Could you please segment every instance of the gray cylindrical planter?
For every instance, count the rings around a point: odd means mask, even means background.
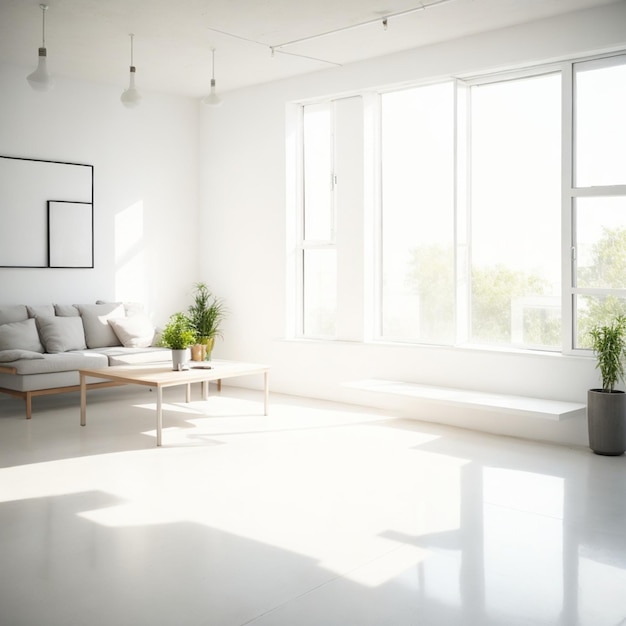
[[[626,449],[626,394],[622,391],[615,391],[611,392],[600,389],[589,389],[588,394],[588,406],[587,411],[589,435],[589,446],[594,453],[602,455],[618,456],[623,454]]]
[[[178,350],[172,349],[172,369],[176,371],[180,369],[188,362],[189,358],[189,349]]]

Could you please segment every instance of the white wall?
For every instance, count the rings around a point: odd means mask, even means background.
[[[386,378],[586,402],[586,389],[599,383],[592,358],[507,353],[445,348],[426,348],[341,342],[289,341],[285,335],[287,316],[286,277],[288,273],[286,171],[292,160],[285,150],[286,107],[288,102],[438,77],[471,74],[626,47],[626,2],[397,54],[391,56],[226,94],[222,108],[202,111],[201,133],[202,159],[200,226],[206,240],[201,249],[201,267],[213,290],[225,298],[231,310],[223,342],[217,342],[216,356],[269,363],[272,367],[271,386],[274,391],[392,408],[409,415],[516,435],[586,445],[585,420],[555,423],[535,419],[517,420],[504,415],[461,412],[435,407],[424,407],[351,389],[345,383],[368,378]]]
[[[169,97],[146,93],[140,106],[132,111],[123,107],[119,99],[123,86],[117,87],[75,82],[57,76],[55,88],[46,94],[32,91],[25,79],[30,69],[0,65],[0,155],[94,164],[95,262],[93,269],[0,269],[0,304],[83,303],[102,299],[143,301],[159,324],[174,311],[187,306],[192,283],[198,279],[198,238],[196,229],[198,217],[198,103],[190,99]],[[0,207],[0,221],[6,218],[10,207]]]

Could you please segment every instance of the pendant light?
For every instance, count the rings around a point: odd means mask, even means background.
[[[141,102],[141,95],[137,90],[135,86],[135,74],[136,70],[133,59],[133,44],[134,34],[130,34],[130,68],[129,87],[121,94],[121,102],[128,108],[134,108]]]
[[[45,15],[49,5],[39,4],[42,11],[42,45],[38,51],[38,65],[35,71],[27,76],[27,80],[31,87],[38,91],[48,91],[53,87],[54,83],[53,79],[48,72],[47,67],[47,51],[45,45]]]
[[[202,103],[208,106],[214,107],[218,107],[222,104],[222,100],[216,92],[215,69],[215,48],[212,48],[212,76],[210,86],[210,93],[202,99]]]

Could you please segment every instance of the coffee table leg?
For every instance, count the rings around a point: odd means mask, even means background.
[[[157,446],[161,446],[162,432],[162,388],[157,386]]]
[[[202,381],[201,385],[202,393],[202,398],[204,401],[208,400],[209,392],[209,382],[207,381]]]
[[[86,425],[86,380],[84,375],[80,373],[80,390],[81,398],[80,402],[81,410],[81,419],[80,423],[82,427]]]

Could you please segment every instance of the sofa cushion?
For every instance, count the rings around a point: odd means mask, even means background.
[[[120,341],[108,322],[108,318],[118,318],[125,317],[124,306],[114,303],[109,304],[91,305],[77,305],[83,321],[86,343],[88,348],[98,348],[116,346],[122,345]]]
[[[16,369],[16,374],[21,375],[48,374],[61,372],[74,371],[80,369],[106,368],[109,364],[106,355],[93,351],[88,350],[50,354],[43,354],[43,359],[21,360],[12,363],[11,366]],[[8,374],[7,376],[15,376],[15,374]]]
[[[25,359],[43,359],[44,357],[42,353],[27,350],[15,349],[10,350],[0,350],[0,363],[6,363],[20,360]]]
[[[36,318],[39,335],[47,353],[57,353],[66,352],[72,350],[82,350],[86,348],[82,317],[41,316]]]
[[[28,316],[31,318],[34,318],[42,316],[54,316],[55,314],[54,305],[51,304],[47,305],[33,306],[27,305]]]
[[[68,317],[80,317],[80,312],[76,305],[66,305],[54,304],[54,311],[57,316]]]
[[[23,321],[28,319],[28,312],[25,305],[13,305],[11,306],[0,306],[0,324]]]
[[[136,364],[159,363],[168,363],[171,367],[172,357],[171,350],[167,348],[156,347],[138,348],[125,348],[121,347],[112,347],[99,349],[97,352],[107,357],[109,366]]]
[[[0,350],[7,350],[20,349],[43,353],[44,349],[40,341],[35,322],[32,318],[21,321],[2,324],[0,326]]]
[[[147,347],[151,346],[155,335],[155,329],[149,317],[142,313],[136,313],[129,317],[117,318],[109,318],[108,322],[121,342],[124,347]]]

